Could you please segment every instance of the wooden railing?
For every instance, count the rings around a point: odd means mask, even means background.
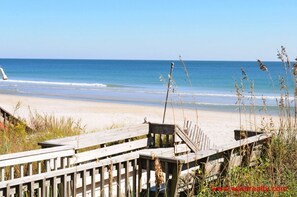
[[[228,170],[238,166],[255,166],[271,136],[267,134],[262,134],[239,140],[218,148],[199,151],[197,146],[185,132],[175,125],[151,124],[139,125],[70,137],[47,141],[39,144],[45,149],[0,156],[0,170],[1,174],[0,191],[0,196],[33,196],[115,196],[156,196],[160,194],[168,196],[176,196],[179,192],[183,192],[196,187],[197,183],[193,180],[189,180],[188,173],[201,171],[208,181],[224,175]],[[159,185],[155,183],[155,175],[157,171],[163,175],[163,182]],[[159,163],[159,168],[156,162],[157,158]]]
[[[24,123],[24,122],[17,118],[13,115],[1,107],[0,108],[0,123],[3,123],[4,126],[8,125],[6,124],[11,124],[15,125],[20,124],[24,125],[27,132],[31,132],[32,130],[32,128],[31,128]]]

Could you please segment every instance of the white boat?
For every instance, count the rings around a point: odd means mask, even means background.
[[[0,67],[0,72],[2,76],[3,81],[4,80],[7,80],[8,78],[3,69]]]

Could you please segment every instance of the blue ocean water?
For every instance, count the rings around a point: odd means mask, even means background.
[[[120,60],[57,60],[35,59],[0,59],[0,65],[5,71],[8,77],[7,81],[0,80],[0,94],[8,94],[32,96],[61,98],[87,100],[103,102],[107,101],[110,102],[129,103],[151,105],[164,105],[169,70],[171,62],[175,63],[173,74],[173,84],[171,88],[169,100],[174,106],[210,110],[236,110],[236,99],[235,80],[239,84],[242,77],[242,67],[248,76],[249,80],[253,80],[255,85],[255,91],[256,105],[261,106],[263,95],[266,100],[267,105],[271,106],[275,105],[275,99],[279,93],[279,76],[287,75],[281,62],[264,62],[268,68],[269,74],[260,70],[257,62],[237,61],[184,61],[187,71],[186,73],[181,61]],[[244,91],[247,96],[249,95],[249,87],[248,82],[244,81]],[[288,81],[289,89],[293,87],[291,81]],[[270,75],[273,80],[270,80]]]

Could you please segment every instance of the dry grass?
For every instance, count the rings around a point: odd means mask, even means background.
[[[199,187],[198,196],[297,196],[297,164],[296,160],[297,156],[297,73],[297,57],[292,67],[285,48],[281,46],[281,51],[278,51],[278,57],[281,61],[287,75],[279,77],[279,97],[276,101],[278,108],[278,115],[277,119],[268,118],[263,117],[260,124],[256,122],[256,118],[249,118],[249,122],[254,121],[251,125],[255,125],[261,131],[270,132],[274,133],[271,142],[258,162],[258,165],[254,167],[238,167],[231,170],[225,177],[221,177],[217,180],[212,182],[206,182],[205,179],[200,179],[198,189]],[[242,121],[252,116],[256,117],[255,110],[245,110],[248,108],[253,109],[253,102],[247,103],[245,99],[253,97],[254,86],[249,83],[252,90],[250,90],[251,95],[245,95],[244,81],[248,81],[247,75],[242,68],[242,73],[243,77],[240,79],[240,83],[235,84],[236,89],[238,109],[240,118],[240,125],[242,129],[245,124],[244,129],[248,129],[246,124]],[[236,187],[245,186],[256,187],[263,186],[268,188],[268,191],[258,192],[260,191],[243,191],[239,192],[233,191],[212,191],[211,187],[227,187]],[[262,61],[258,60],[260,70],[267,73],[274,89],[273,81],[267,67]],[[279,192],[271,191],[273,187],[287,187],[286,191]],[[265,114],[268,115],[265,99],[263,99],[263,105],[262,109],[265,109]],[[294,91],[288,89],[288,83],[293,83]],[[294,101],[289,100],[290,95],[294,95]]]
[[[58,118],[52,115],[43,115],[36,113],[31,113],[29,122],[27,123],[32,127],[33,131],[30,133],[26,133],[25,125],[21,124],[15,125],[9,125],[4,128],[0,129],[1,140],[0,141],[0,154],[6,154],[11,153],[31,150],[39,148],[38,143],[44,141],[51,139],[59,138],[68,136],[77,135],[84,132],[84,128],[79,121],[75,121],[71,118],[67,118],[63,117],[62,118]]]

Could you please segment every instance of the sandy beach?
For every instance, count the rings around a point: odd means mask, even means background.
[[[96,102],[60,99],[43,98],[8,95],[0,94],[0,106],[13,114],[14,109],[18,102],[20,102],[21,106],[15,113],[16,115],[26,119],[28,119],[30,111],[42,114],[47,114],[54,115],[58,117],[70,117],[76,120],[80,120],[82,124],[86,126],[86,132],[97,131],[108,128],[114,125],[121,126],[125,126],[143,123],[145,116],[148,122],[162,123],[163,108],[161,107],[124,104]],[[233,140],[233,130],[239,128],[239,117],[237,112],[232,113],[228,112],[202,111],[198,110],[198,123],[201,128],[210,138],[213,143],[217,145],[225,144]],[[173,123],[182,124],[184,119],[196,121],[196,110],[191,110],[173,109],[169,105],[166,115],[165,123]]]

